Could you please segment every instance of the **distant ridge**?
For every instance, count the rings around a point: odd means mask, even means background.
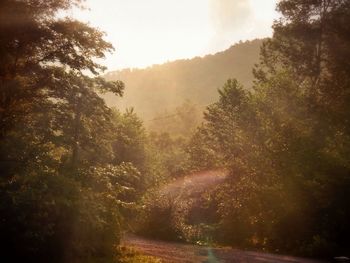
[[[254,64],[258,62],[260,48],[263,40],[257,38],[256,40],[237,43],[226,50],[212,55],[207,55],[203,57],[197,57],[190,59],[184,59],[153,66],[143,69],[127,69],[110,72],[105,75],[106,79],[111,80],[122,80],[126,86],[124,97],[122,99],[109,95],[105,96],[107,103],[122,109],[128,107],[134,107],[136,112],[145,119],[152,118],[163,111],[172,110],[186,101],[189,101],[202,107],[213,102],[218,98],[217,91],[225,82],[229,78],[236,78],[247,88],[251,87],[253,78],[252,71]]]

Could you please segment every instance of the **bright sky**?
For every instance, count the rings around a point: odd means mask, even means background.
[[[270,36],[272,32],[271,27],[273,20],[278,17],[275,8],[276,0],[86,0],[86,5],[90,10],[70,12],[70,14],[79,19],[85,21],[107,33],[106,39],[112,43],[116,50],[113,54],[109,54],[103,63],[111,70],[132,67],[144,67],[154,64],[158,64],[177,59],[200,56],[224,50],[240,40],[244,40]]]

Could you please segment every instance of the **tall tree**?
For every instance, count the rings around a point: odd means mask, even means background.
[[[0,106],[1,110],[0,115],[1,126],[0,137],[4,137],[10,128],[19,123],[24,115],[31,110],[37,99],[42,99],[46,95],[45,90],[55,88],[64,74],[54,74],[57,67],[65,68],[66,72],[70,71],[80,75],[87,70],[96,75],[104,67],[95,62],[97,58],[103,58],[105,52],[111,51],[113,47],[103,39],[103,33],[85,24],[70,18],[59,18],[58,12],[68,9],[75,5],[80,5],[82,1],[78,0],[38,1],[22,0],[24,1],[6,0],[0,2],[0,77],[1,89]],[[121,82],[114,82],[116,84],[107,86],[110,91],[120,94]],[[99,80],[95,85],[102,84]]]
[[[247,93],[240,88],[236,81],[228,81],[221,90],[219,101],[208,108],[205,115],[205,123],[201,129],[203,152],[212,152],[224,160],[223,165],[229,168],[230,175],[218,194],[220,201],[218,208],[221,215],[220,225],[221,240],[239,245],[261,246],[268,249],[312,255],[329,255],[348,251],[350,244],[346,238],[350,229],[344,222],[350,219],[350,211],[345,201],[346,192],[350,184],[350,172],[349,91],[350,87],[349,62],[349,1],[325,0],[281,0],[276,8],[282,13],[282,18],[274,23],[274,36],[264,44],[261,53],[261,62],[255,69],[256,82],[253,92]]]
[[[113,49],[112,45],[103,39],[104,34],[95,28],[70,18],[60,18],[63,11],[75,6],[80,6],[83,1],[77,0],[51,0],[47,1],[19,0],[5,0],[0,2],[0,158],[1,167],[0,188],[1,246],[4,250],[3,257],[9,261],[21,261],[25,258],[34,262],[61,261],[71,262],[74,257],[81,257],[112,254],[114,245],[118,242],[120,230],[120,208],[133,201],[132,188],[139,183],[139,172],[130,164],[112,165],[113,157],[112,145],[115,129],[112,112],[98,94],[109,91],[122,96],[124,85],[121,81],[108,82],[97,75],[105,68],[96,62],[96,58],[103,58],[105,53]]]

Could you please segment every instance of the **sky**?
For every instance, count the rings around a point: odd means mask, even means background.
[[[141,68],[170,61],[215,53],[226,49],[241,40],[246,40],[271,36],[272,32],[271,26],[274,19],[278,17],[275,7],[277,0],[86,0],[87,10],[70,10],[69,15],[86,22],[93,26],[98,28],[106,33],[105,39],[112,43],[115,48],[115,52],[108,54],[102,64],[106,65],[110,71],[125,68]]]

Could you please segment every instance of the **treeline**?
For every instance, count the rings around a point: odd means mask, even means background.
[[[130,229],[155,237],[206,243],[223,243],[238,247],[314,256],[326,256],[349,253],[350,215],[348,191],[350,184],[350,73],[349,33],[350,2],[345,0],[281,0],[277,6],[283,17],[274,23],[274,36],[263,44],[259,63],[254,68],[254,88],[244,88],[236,79],[229,79],[219,91],[218,100],[205,109],[203,124],[199,116],[197,104],[185,103],[173,112],[158,114],[149,125],[152,132],[146,130],[143,123],[131,108],[123,112],[108,107],[99,94],[108,92],[121,96],[125,85],[120,81],[109,82],[99,76],[104,67],[95,62],[113,47],[104,40],[101,32],[87,25],[69,18],[60,18],[63,11],[82,4],[80,0],[13,1],[0,1],[0,82],[1,86],[0,101],[0,225],[2,258],[7,261],[58,262],[82,262],[109,259],[119,260],[116,249],[123,230]],[[186,188],[167,196],[162,185],[187,174],[217,169],[229,173],[225,179],[216,180],[212,187],[202,191]],[[216,74],[209,70],[204,76]]]
[[[114,258],[124,224],[136,208],[136,204],[147,187],[160,180],[157,173],[151,173],[150,159],[145,147],[146,139],[145,131],[139,118],[129,109],[125,114],[109,108],[99,94],[109,91],[121,97],[125,86],[121,81],[108,82],[98,75],[105,69],[95,61],[114,48],[103,39],[103,33],[90,26],[70,18],[61,18],[67,9],[81,6],[81,0],[69,0],[21,1],[5,0],[0,2],[0,167],[0,245],[2,261],[10,262],[86,262],[95,258]]]
[[[81,6],[82,0],[17,1],[7,0],[0,2],[0,124],[0,244],[2,261],[12,262],[130,262],[152,260],[141,255],[132,256],[132,252],[117,249],[123,231],[134,227],[131,221],[140,210],[140,201],[146,192],[169,180],[169,174],[174,176],[183,174],[183,168],[175,157],[182,158],[183,138],[174,139],[167,135],[149,134],[132,108],[124,112],[108,107],[100,95],[108,92],[122,97],[125,85],[120,81],[107,81],[99,75],[105,69],[95,60],[103,58],[105,53],[114,48],[103,39],[104,34],[90,26],[62,15],[68,9]]]
[[[239,79],[248,88],[252,87],[253,75],[251,70],[255,63],[258,63],[259,57],[259,51],[263,40],[255,40],[237,43],[226,50],[212,55],[190,59],[179,60],[149,67],[144,69],[126,69],[108,73],[104,76],[109,80],[122,80],[127,87],[124,95],[121,99],[111,95],[104,96],[109,105],[116,105],[121,108],[134,106],[137,114],[145,120],[153,119],[157,115],[161,114],[165,111],[173,112],[177,108],[187,101],[198,106],[202,112],[208,104],[215,102],[218,98],[217,90],[228,78],[233,77]]]
[[[350,184],[350,48],[350,2],[339,0],[308,1],[304,0],[281,0],[277,6],[283,17],[275,22],[273,37],[265,42],[261,50],[260,62],[254,69],[255,80],[253,90],[245,89],[236,79],[230,79],[219,91],[219,100],[208,107],[204,114],[204,122],[183,149],[187,156],[182,159],[182,165],[188,171],[203,171],[224,167],[230,172],[225,182],[196,196],[180,191],[176,197],[167,198],[162,191],[154,196],[159,202],[149,201],[145,211],[146,215],[140,229],[142,233],[163,238],[180,240],[225,243],[237,247],[261,249],[274,252],[314,256],[348,255],[350,248],[350,211],[348,191]]]

